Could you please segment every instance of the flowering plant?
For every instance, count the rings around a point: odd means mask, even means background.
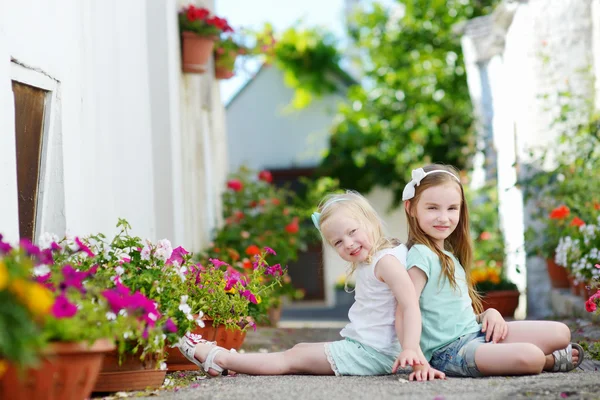
[[[600,314],[600,274],[595,274],[594,279],[590,283],[592,291],[596,291],[588,299],[585,304],[586,311],[591,312],[595,312]],[[596,271],[600,271],[600,264],[595,263],[594,267]]]
[[[277,249],[277,254],[271,254],[272,262],[283,265],[297,258],[299,251],[306,249],[308,230],[299,223],[303,211],[288,203],[293,197],[287,189],[275,187],[272,183],[273,177],[269,171],[261,171],[255,177],[249,169],[243,168],[236,174],[232,175],[227,183],[227,189],[223,195],[223,215],[226,223],[215,235],[212,246],[206,250],[204,258],[219,258],[240,272],[252,270],[254,257],[260,256],[261,248],[269,247]],[[301,298],[303,294],[292,286],[291,280],[284,267],[280,285],[276,285],[272,295],[262,300],[267,302],[265,308],[276,306],[284,295],[294,298]]]
[[[129,289],[123,286],[113,289],[105,289],[96,274],[97,266],[82,272],[69,264],[60,263],[61,253],[76,254],[87,250],[74,243],[73,248],[63,248],[55,242],[48,248],[39,248],[24,238],[16,248],[3,241],[0,234],[0,299],[2,306],[0,313],[0,325],[4,326],[0,343],[0,360],[6,360],[21,368],[35,363],[40,352],[47,343],[55,341],[79,342],[118,338],[129,331],[134,336],[144,331],[153,336],[162,335],[162,327],[157,326],[148,316],[152,313],[157,313],[154,304],[141,294],[129,295]],[[118,297],[127,298],[117,304],[113,300]]]
[[[498,200],[496,182],[492,180],[476,191],[467,191],[467,197],[469,201],[471,238],[473,242],[474,252],[474,265],[471,271],[470,276],[477,290],[481,293],[496,290],[516,290],[517,286],[506,278],[503,268],[503,264],[505,256],[505,244],[499,223],[498,212]]]
[[[276,256],[276,251],[266,246],[263,250],[255,255],[249,269],[239,270],[218,259],[210,259],[208,268],[200,267],[187,277],[193,282],[189,297],[196,299],[202,312],[213,320],[213,325],[225,325],[227,329],[238,329],[245,330],[247,326],[255,327],[255,321],[260,322],[261,317],[266,311],[266,302],[262,299],[268,299],[272,294],[274,288],[281,284],[281,280],[284,273],[280,264],[269,265],[266,259],[268,255]]]
[[[232,72],[238,55],[245,55],[252,52],[251,48],[242,43],[242,39],[231,36],[226,37],[222,36],[219,40],[215,42],[214,52],[215,58],[215,63],[216,67],[221,67]]]
[[[555,250],[555,262],[559,265],[566,267],[577,282],[589,282],[593,279],[600,278],[600,270],[594,267],[595,263],[600,257],[600,212],[597,209],[591,218],[591,223],[587,223],[578,217],[574,217],[569,224],[563,231]],[[565,206],[561,206],[561,215],[568,216],[568,208]]]
[[[233,32],[226,19],[210,15],[210,11],[206,8],[199,8],[193,5],[189,5],[182,8],[179,13],[179,26],[180,32],[189,31],[201,36],[217,37],[222,33]]]
[[[103,234],[92,235],[74,242],[72,238],[67,237],[57,243],[66,248],[77,246],[85,250],[74,254],[65,254],[66,260],[84,272],[94,268],[103,288],[118,290],[119,294],[110,300],[114,308],[127,301],[132,296],[143,296],[150,300],[146,302],[139,299],[140,304],[147,312],[145,317],[148,329],[154,326],[163,327],[159,335],[152,335],[149,329],[141,331],[138,335],[133,332],[124,336],[127,341],[128,351],[136,353],[141,343],[143,354],[147,352],[161,354],[165,345],[174,343],[196,324],[202,325],[202,315],[198,315],[198,306],[189,297],[190,283],[185,276],[197,267],[191,259],[191,254],[181,247],[174,249],[166,238],[155,243],[133,236],[129,232],[131,227],[125,219],[119,219],[117,226],[120,230],[109,243]],[[124,288],[134,293],[130,295]]]

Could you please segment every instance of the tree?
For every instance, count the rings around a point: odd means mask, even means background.
[[[471,102],[469,96],[459,36],[452,30],[458,23],[490,12],[499,0],[404,0],[394,9],[375,4],[358,12],[349,30],[350,36],[361,53],[361,62],[364,66],[365,84],[353,86],[348,94],[348,101],[340,106],[330,141],[330,148],[319,169],[321,174],[339,178],[341,186],[367,192],[377,185],[389,188],[394,192],[394,205],[400,204],[403,187],[408,180],[412,169],[430,162],[449,163],[461,169],[467,167],[474,151],[475,137]]]

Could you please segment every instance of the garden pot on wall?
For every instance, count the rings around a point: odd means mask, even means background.
[[[553,258],[546,259],[547,265],[547,270],[550,280],[552,288],[568,288],[569,286],[568,272],[566,268],[562,266],[556,264]]]
[[[52,343],[44,352],[44,356],[38,368],[30,368],[21,377],[16,367],[10,366],[0,380],[0,399],[23,400],[33,399],[38,400],[52,400],[56,399],[67,400],[78,400],[89,398],[93,388],[98,378],[105,354],[116,347],[108,340],[100,340],[90,345],[86,343]]]
[[[219,49],[214,53],[215,65],[215,78],[221,80],[229,79],[235,76],[234,67],[237,56],[237,52],[231,50],[226,57],[219,55]]]
[[[140,355],[126,353],[121,356],[120,361],[118,352],[116,350],[108,353],[105,358],[98,380],[93,390],[95,392],[113,392],[122,391],[143,390],[149,388],[158,388],[162,385],[166,375],[166,370],[157,369],[157,358],[153,355],[147,355],[144,359],[140,359]]]
[[[493,308],[499,311],[502,316],[512,318],[519,303],[519,298],[520,294],[518,290],[503,290],[499,291],[492,291],[485,293],[482,297],[482,301],[484,309]]]
[[[209,59],[213,51],[215,41],[215,37],[200,36],[192,32],[187,32],[182,32],[182,68],[183,72],[194,73],[202,73],[206,72]]]

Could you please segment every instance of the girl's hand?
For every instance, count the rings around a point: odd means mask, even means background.
[[[492,341],[493,343],[497,343],[502,340],[506,338],[508,331],[508,326],[506,322],[498,311],[492,308],[491,308],[482,313],[482,327],[481,332],[486,333],[486,342]]]
[[[447,379],[444,373],[437,370],[433,368],[427,362],[425,365],[421,365],[413,366],[413,372],[409,376],[409,381],[417,380],[418,381],[424,381],[438,379]]]
[[[398,356],[393,365],[392,369],[392,373],[396,373],[399,367],[404,368],[408,365],[413,367],[419,365],[427,364],[426,360],[419,356],[417,352],[409,349],[404,349]]]

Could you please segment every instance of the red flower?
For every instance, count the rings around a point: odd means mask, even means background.
[[[248,258],[244,258],[243,260],[243,264],[242,265],[244,269],[252,269],[253,267],[251,262]]]
[[[256,201],[252,200],[251,202],[250,200],[249,206],[252,208],[256,207],[259,204]]]
[[[600,210],[600,203],[594,202],[594,204],[593,205],[595,210]]]
[[[294,217],[291,223],[286,226],[285,228],[286,232],[291,233],[289,234],[294,234],[298,233],[299,229],[298,218],[296,217]]]
[[[227,182],[227,187],[232,190],[238,192],[242,190],[243,189],[243,185],[241,181],[237,179],[232,179]]]
[[[235,219],[238,221],[241,221],[244,217],[245,216],[244,212],[237,210],[239,211],[236,211],[234,215],[235,215]]]
[[[570,224],[570,226],[575,226],[580,227],[586,224],[585,223],[585,222],[579,218],[578,217],[574,217]]]
[[[260,254],[261,251],[259,247],[255,245],[250,245],[245,249],[245,253],[249,256],[257,255]]]
[[[549,216],[552,219],[563,219],[569,216],[570,212],[569,208],[564,205],[562,205],[552,210]]]
[[[265,206],[267,204],[267,200],[265,199],[260,199],[259,201],[259,205],[261,206]]]
[[[280,200],[277,198],[272,198],[271,201],[272,204],[276,206],[280,204]]]
[[[262,170],[264,171],[260,171],[258,175],[258,179],[266,182],[270,183],[274,180],[273,179],[271,172],[267,170]]]
[[[597,308],[597,306],[595,302],[593,296],[586,301],[585,306],[587,312],[595,312]]]
[[[491,234],[489,232],[485,231],[480,234],[480,239],[486,241],[484,240],[489,240],[491,238]]]

